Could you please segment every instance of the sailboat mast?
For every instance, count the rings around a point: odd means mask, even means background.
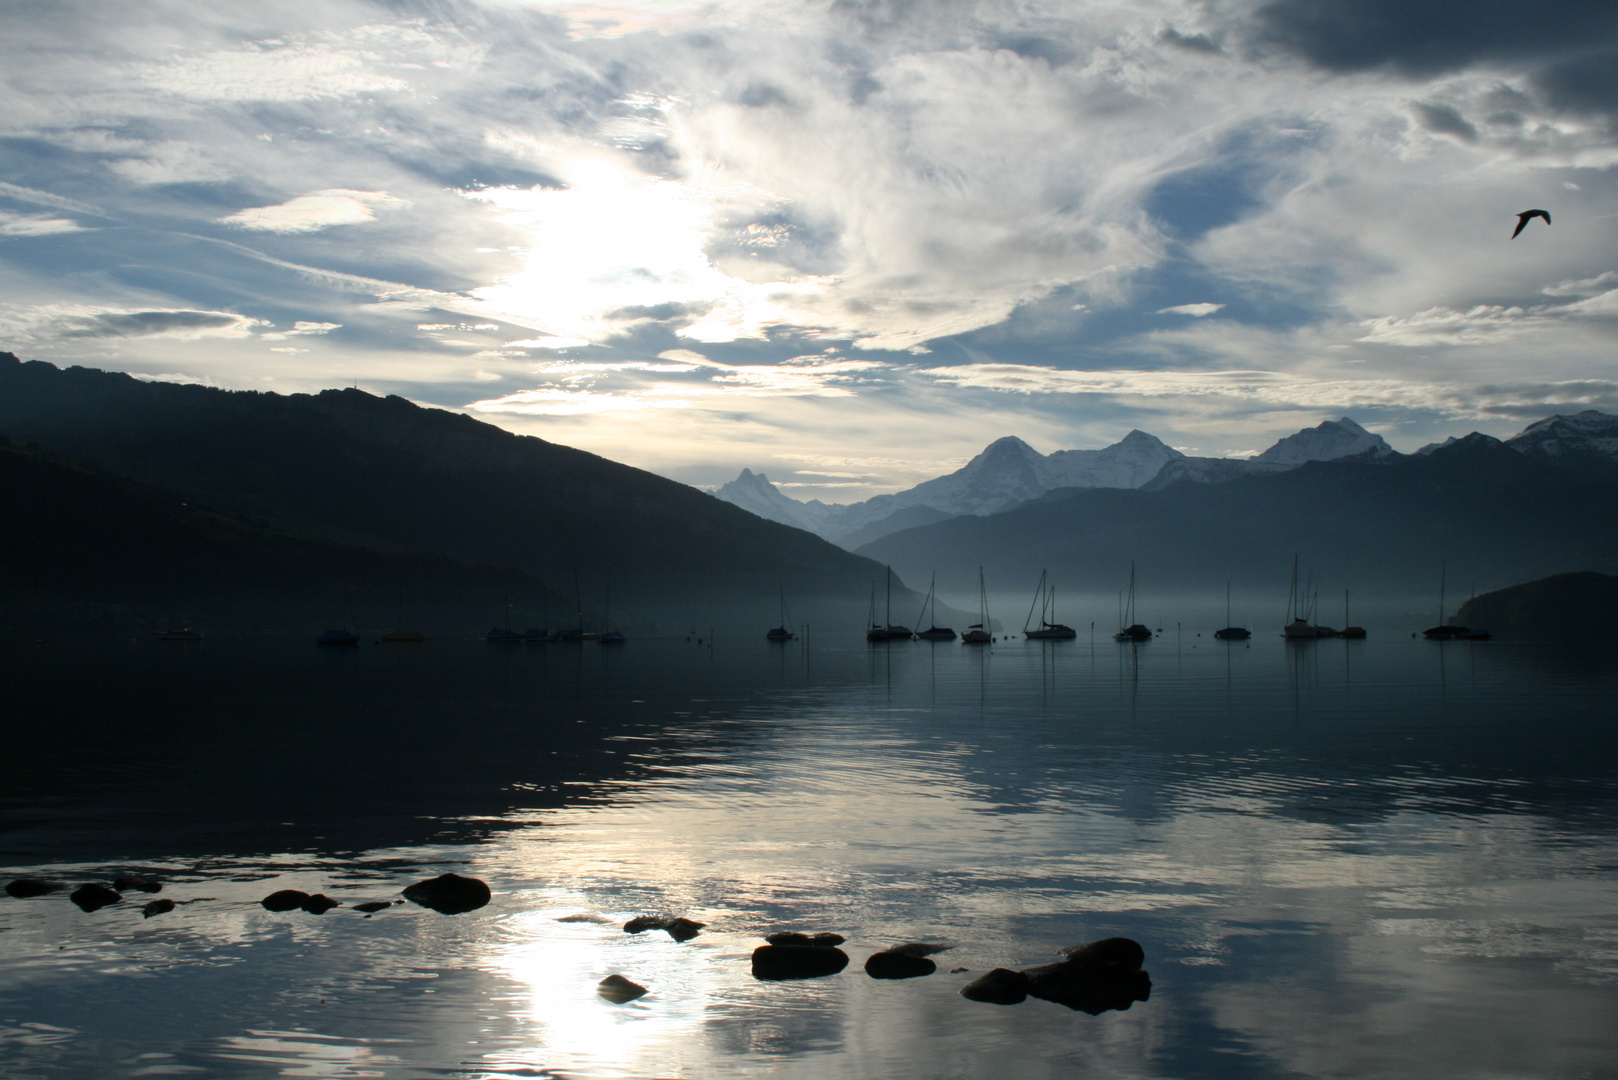
[[[1447,563],[1441,563],[1441,579],[1440,602],[1438,625],[1443,627],[1444,623],[1445,593],[1445,582],[1447,570]]]

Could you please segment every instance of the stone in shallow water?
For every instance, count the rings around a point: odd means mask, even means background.
[[[1067,958],[1060,963],[1025,969],[1029,994],[1092,1015],[1111,1010],[1125,1011],[1135,1002],[1148,1000],[1151,987],[1150,975],[1142,969],[1144,950],[1137,942],[1126,938],[1109,938],[1062,951]]]
[[[113,888],[122,892],[131,892],[136,891],[150,893],[160,892],[163,887],[162,883],[154,879],[142,878],[130,875],[121,875],[113,883]]]
[[[625,923],[623,929],[626,933],[637,934],[652,930],[664,930],[677,941],[687,941],[697,936],[706,924],[680,917],[656,916],[638,916]]]
[[[70,900],[85,912],[92,912],[106,906],[120,902],[122,898],[121,894],[103,885],[91,883],[83,885],[70,894]]]
[[[368,915],[388,908],[395,905],[390,901],[374,901],[355,905],[354,910]]]
[[[335,907],[342,906],[341,902],[332,899],[322,894],[316,894],[310,896],[299,905],[303,910],[311,914],[320,915]]]
[[[261,901],[261,905],[266,909],[273,912],[285,912],[300,908],[309,898],[309,894],[298,890],[287,889],[274,892]]]
[[[171,899],[164,898],[147,903],[142,908],[143,917],[148,919],[155,916],[173,911],[177,904]]]
[[[488,885],[479,879],[463,877],[450,872],[436,878],[416,883],[403,890],[403,895],[413,902],[443,914],[460,914],[481,908],[489,903],[492,895]]]
[[[751,958],[752,973],[756,979],[776,981],[822,977],[838,973],[846,967],[849,958],[846,953],[834,946],[823,946],[788,944],[768,944],[755,949]]]
[[[936,971],[936,963],[930,959],[894,949],[874,953],[865,961],[864,969],[869,976],[876,979],[907,979],[930,975]]]
[[[1003,968],[996,968],[975,979],[960,990],[961,995],[975,1001],[1000,1005],[1013,1005],[1022,1003],[1028,997],[1028,980],[1024,973]]]
[[[58,891],[64,887],[61,883],[34,879],[15,879],[7,884],[6,891],[10,896],[17,898],[31,898]]]
[[[783,945],[830,948],[843,944],[845,940],[843,936],[828,932],[821,932],[811,935],[799,932],[778,932],[766,936],[765,941],[772,945]]]
[[[610,924],[613,920],[603,915],[593,912],[584,912],[558,917],[556,921],[564,923]]]
[[[602,997],[615,1003],[625,1003],[639,998],[648,993],[648,989],[618,974],[611,974],[598,984],[597,993]]]

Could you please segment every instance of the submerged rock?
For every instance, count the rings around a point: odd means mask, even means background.
[[[273,912],[284,912],[298,909],[310,898],[308,894],[298,890],[287,889],[274,892],[261,901],[261,905],[266,909]]]
[[[611,924],[613,920],[603,915],[593,912],[583,912],[560,917],[556,919],[557,922],[569,923]]]
[[[648,989],[618,974],[613,974],[600,981],[597,988],[598,995],[615,1003],[625,1003],[639,998],[648,993]]]
[[[395,905],[390,901],[374,901],[355,905],[353,910],[364,913],[368,915]]]
[[[1025,969],[1029,994],[1092,1015],[1111,1010],[1127,1011],[1135,1001],[1148,1001],[1151,987],[1150,975],[1142,969],[1144,950],[1137,942],[1126,938],[1111,938],[1064,950],[1066,958],[1060,963]]]
[[[299,906],[306,912],[316,915],[320,915],[335,907],[342,906],[341,902],[332,899],[322,894],[315,894],[306,898]]]
[[[895,949],[874,953],[865,961],[864,969],[869,976],[876,979],[906,979],[931,975],[936,971],[936,963],[930,959]]]
[[[131,892],[136,891],[148,893],[156,893],[161,891],[163,887],[162,883],[152,879],[142,878],[129,875],[121,875],[113,883],[113,888],[122,892]]]
[[[960,990],[961,995],[973,1001],[1001,1005],[1013,1005],[1022,1003],[1028,997],[1028,979],[1022,972],[1001,968],[996,968],[975,979]]]
[[[778,981],[821,977],[838,973],[846,967],[849,959],[846,953],[834,946],[826,946],[791,944],[766,944],[755,949],[751,957],[752,973],[756,979]]]
[[[120,902],[123,898],[120,893],[103,885],[91,883],[83,885],[70,894],[70,900],[85,912],[92,912],[106,906]]]
[[[171,899],[165,898],[149,902],[142,907],[143,918],[148,919],[155,916],[173,911],[177,903]]]
[[[62,883],[33,879],[24,878],[13,880],[7,884],[5,890],[8,895],[17,898],[30,898],[44,895],[61,890],[65,887]]]
[[[638,916],[624,924],[623,929],[626,933],[637,934],[652,930],[664,930],[677,941],[687,941],[697,936],[706,924],[681,917],[655,916]]]
[[[416,883],[403,890],[403,895],[413,902],[446,915],[464,913],[481,908],[489,903],[492,895],[488,885],[479,879],[463,877],[450,872],[436,878]]]
[[[765,940],[768,944],[824,948],[832,948],[843,944],[846,938],[835,933],[823,932],[810,935],[799,932],[778,932],[766,936]]]

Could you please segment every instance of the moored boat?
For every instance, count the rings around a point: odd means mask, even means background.
[[[1153,635],[1151,629],[1135,620],[1136,589],[1135,565],[1132,560],[1126,603],[1121,611],[1119,621],[1120,629],[1113,635],[1116,642],[1123,643],[1141,643],[1150,640]]]
[[[980,565],[980,603],[979,622],[970,625],[966,631],[961,635],[962,644],[983,644],[992,642],[992,636],[987,628],[991,625],[987,609],[986,590],[984,583],[982,567]]]
[[[1251,629],[1244,627],[1240,627],[1233,625],[1231,617],[1231,602],[1230,581],[1227,579],[1227,612],[1226,627],[1214,631],[1214,638],[1221,640],[1245,640],[1251,637]]]
[[[1071,640],[1076,638],[1077,631],[1057,621],[1055,607],[1055,586],[1047,584],[1049,572],[1043,570],[1029,614],[1025,619],[1024,635],[1026,640]],[[1033,624],[1033,613],[1036,606],[1041,611],[1038,625]]]

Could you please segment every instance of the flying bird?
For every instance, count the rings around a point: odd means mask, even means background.
[[[1550,213],[1542,209],[1532,209],[1517,214],[1518,222],[1511,238],[1514,238],[1521,233],[1531,219],[1538,217],[1543,218],[1548,226],[1552,223]]]

